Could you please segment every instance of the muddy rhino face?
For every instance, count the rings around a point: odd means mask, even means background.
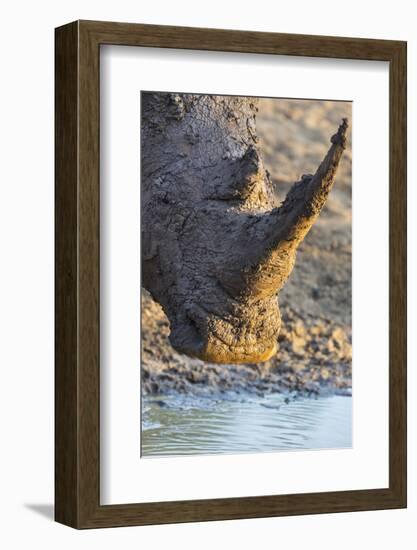
[[[164,94],[148,94],[142,101],[142,284],[162,306],[170,322],[170,340],[173,347],[183,353],[209,362],[228,363],[259,362],[267,360],[276,353],[281,321],[277,295],[293,269],[297,248],[319,215],[333,184],[336,170],[344,148],[347,120],[343,121],[325,158],[314,175],[305,176],[293,185],[282,205],[277,206],[268,173],[264,168],[252,129],[248,132],[248,120],[253,122],[256,106],[245,98],[222,98],[207,96]],[[230,120],[230,113],[240,112],[241,124]]]

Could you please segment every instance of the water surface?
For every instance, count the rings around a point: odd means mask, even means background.
[[[230,395],[217,398],[176,395],[142,398],[142,434],[141,451],[143,457],[221,454],[233,454],[247,452],[269,452],[285,450],[308,449],[347,448],[352,446],[352,399],[348,396],[336,396],[316,398],[294,398],[280,394],[274,394],[263,397],[254,397]]]

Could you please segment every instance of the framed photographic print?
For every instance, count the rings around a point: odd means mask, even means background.
[[[56,30],[56,520],[75,529],[398,508],[406,507],[406,42],[84,21],[76,21]]]

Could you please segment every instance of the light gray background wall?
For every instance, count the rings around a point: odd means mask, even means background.
[[[417,56],[416,17],[413,2],[405,0],[370,2],[351,0],[345,3],[325,0],[285,2],[261,0],[256,2],[213,0],[207,2],[168,1],[134,2],[126,0],[78,0],[55,2],[33,2],[16,0],[3,3],[1,8],[0,149],[1,153],[0,236],[1,249],[0,290],[0,361],[2,376],[0,386],[0,519],[0,544],[7,549],[30,547],[51,549],[96,548],[201,548],[260,548],[271,547],[351,550],[369,544],[380,550],[396,547],[406,549],[416,548],[417,530],[417,338],[417,284],[417,218],[416,160]],[[409,328],[409,510],[259,520],[78,532],[52,522],[53,480],[53,155],[54,27],[79,18],[135,22],[396,39],[409,40]]]

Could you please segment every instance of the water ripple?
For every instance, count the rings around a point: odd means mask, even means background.
[[[307,399],[285,400],[282,395],[277,394],[264,397],[243,399],[230,394],[223,399],[179,395],[154,398],[150,397],[144,398],[142,404],[142,425],[141,452],[143,457],[220,454],[232,454],[248,452],[270,452],[284,450],[305,449],[346,448],[352,445],[352,399],[348,396],[335,396],[316,399]]]

